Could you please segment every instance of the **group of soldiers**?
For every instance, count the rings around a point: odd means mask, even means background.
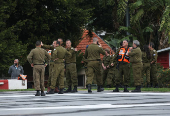
[[[94,37],[93,40],[93,44],[87,45],[82,63],[84,63],[85,67],[85,71],[87,78],[87,83],[88,93],[91,93],[91,86],[95,77],[96,82],[98,87],[96,92],[100,92],[104,90],[103,87],[106,80],[108,85],[112,85],[113,81],[116,88],[113,92],[119,92],[119,86],[123,81],[124,88],[124,92],[129,92],[127,88],[130,80],[130,63],[132,64],[134,84],[137,88],[131,92],[141,92],[141,86],[143,83],[142,72],[146,74],[148,87],[150,83],[150,78],[155,86],[158,84],[156,76],[156,64],[157,54],[155,49],[154,51],[154,44],[152,43],[144,47],[144,51],[142,52],[139,47],[140,44],[138,40],[133,40],[133,47],[129,47],[127,39],[123,41],[121,46],[118,50],[114,49],[112,51],[112,55],[110,55],[110,50],[108,49],[103,50],[102,45],[98,42],[98,38]],[[45,96],[44,89],[45,91],[44,82],[44,76],[45,68],[49,63],[49,73],[47,94],[52,94],[56,93],[61,94],[71,92],[78,92],[77,90],[78,82],[76,64],[76,55],[77,49],[72,47],[70,40],[66,40],[66,49],[63,45],[63,41],[60,37],[58,40],[54,40],[52,45],[46,45],[39,41],[36,42],[36,48],[31,51],[27,58],[29,62],[33,68],[33,76],[34,84],[36,92],[35,96]],[[68,90],[64,91],[64,78],[66,74],[66,82],[68,86]],[[51,55],[49,55],[45,49],[51,50]],[[103,59],[101,62],[100,54],[104,55]],[[72,84],[74,88],[72,90]]]

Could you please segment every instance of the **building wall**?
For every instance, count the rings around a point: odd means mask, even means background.
[[[164,68],[169,68],[169,62],[170,64],[169,59],[170,58],[169,55],[170,55],[169,52],[170,51],[164,51],[166,52],[162,52],[158,53],[158,57],[157,62],[161,64]]]

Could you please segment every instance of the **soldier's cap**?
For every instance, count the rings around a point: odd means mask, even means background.
[[[107,48],[106,47],[105,51],[108,51],[106,52],[110,54],[110,50],[111,49]]]

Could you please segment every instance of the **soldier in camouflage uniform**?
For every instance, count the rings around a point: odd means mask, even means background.
[[[47,90],[47,94],[50,90],[51,81],[52,71],[52,65],[55,63],[51,60],[49,64],[49,74],[47,86],[48,87]],[[48,45],[42,44],[42,48],[51,50],[51,55],[52,55],[55,47],[57,47],[57,43],[56,45],[57,40],[54,40],[52,45]],[[58,78],[56,82],[55,93],[58,93],[59,92],[58,88],[59,84],[59,80]]]
[[[46,94],[54,94],[54,90],[56,85],[57,78],[59,78],[59,87],[60,89],[59,94],[63,94],[64,82],[64,70],[65,66],[64,63],[66,55],[68,55],[68,57],[71,57],[71,53],[69,53],[66,49],[61,46],[60,47],[60,43],[61,42],[57,41],[57,47],[55,47],[53,52],[51,56],[51,60],[54,62],[52,66],[51,65],[52,69],[52,73],[51,82],[50,88],[52,89]]]
[[[71,58],[66,56],[65,62],[66,64],[66,80],[68,87],[68,89],[64,92],[68,93],[69,92],[74,92],[72,93],[77,92],[79,91],[77,91],[78,81],[77,75],[76,60],[76,56],[77,48],[75,48],[71,47],[71,41],[69,40],[66,41],[67,51],[69,52],[73,55],[72,56]],[[72,89],[72,84],[74,87],[73,91]]]
[[[113,77],[109,74],[108,73],[110,69],[109,68],[109,64],[111,56],[110,55],[110,51],[107,47],[105,50],[105,54],[106,54],[103,58],[102,65],[103,71],[102,75],[103,79],[102,77],[103,81],[103,87],[104,87],[106,79],[107,79],[107,86],[111,86],[112,82],[112,81],[111,77]],[[111,80],[109,80],[110,78]]]
[[[148,88],[150,84],[150,68],[151,56],[150,51],[148,45],[144,45],[144,48],[142,53],[142,57],[143,67],[142,75],[144,78],[144,74],[146,74],[146,78],[147,86]]]
[[[142,77],[141,79],[142,74],[142,70],[143,66],[142,61],[142,53],[139,47],[140,44],[138,40],[134,40],[133,43],[133,49],[130,49],[129,55],[130,59],[130,61],[132,64],[133,76],[134,80],[134,84],[136,87],[136,89],[130,92],[141,92],[141,87]]]
[[[98,38],[94,37],[93,39],[93,43],[90,45],[88,47],[85,52],[85,55],[84,56],[86,60],[87,58],[87,62],[88,60],[86,75],[87,73],[87,81],[86,83],[88,87],[88,93],[89,93],[93,92],[91,90],[91,85],[94,77],[96,74],[96,79],[98,87],[97,92],[101,92],[102,90],[101,86],[103,85],[101,74],[101,61],[100,54],[101,54],[105,55],[105,51],[98,45],[97,46],[98,40]]]
[[[156,50],[154,48],[154,44],[152,41],[149,45],[149,47],[151,55],[151,66],[150,75],[150,79],[151,87],[153,84],[153,87],[157,88],[158,86],[157,70],[157,66],[156,62],[157,64],[157,59],[158,55]]]
[[[44,89],[45,91],[44,82],[44,77],[46,64],[44,67],[45,58],[46,56],[48,61],[49,61],[51,57],[50,56],[45,50],[41,48],[41,41],[37,41],[36,44],[36,48],[32,50],[31,50],[30,54],[27,57],[28,61],[31,65],[32,68],[33,66],[33,74],[34,86],[37,92],[35,95],[36,96],[40,96],[40,89],[41,91],[41,96],[45,96]]]
[[[115,87],[115,77],[116,79],[119,75],[118,74],[118,69],[116,68],[117,64],[117,59],[114,59],[114,56],[116,52],[116,49],[113,49],[113,53],[110,60],[109,65],[109,69],[110,67],[108,74],[108,75],[112,75],[108,77],[110,77],[109,81],[110,80],[113,84]]]

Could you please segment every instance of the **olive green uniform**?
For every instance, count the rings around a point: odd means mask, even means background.
[[[150,63],[151,61],[150,61],[151,59],[148,59],[147,56],[146,52],[142,52],[142,62],[143,62],[143,70],[142,70],[142,76],[144,76],[144,74],[146,74],[146,81],[148,85],[150,83]],[[144,83],[142,82],[142,83]],[[143,80],[142,80],[143,81]]]
[[[142,80],[141,75],[142,77],[142,70],[143,66],[142,61],[142,53],[139,47],[132,49],[131,53],[130,51],[129,53],[130,61],[132,64],[133,75],[134,81],[134,85],[137,86],[141,86]]]
[[[111,57],[110,55],[106,56],[106,54],[103,58],[103,61],[102,62],[107,69],[105,71],[104,69],[102,75],[103,79],[102,77],[103,81],[103,85],[104,85],[106,80],[107,80],[107,85],[111,85],[112,83],[112,75],[108,73],[110,69],[106,67],[109,66],[110,61]]]
[[[29,63],[32,64],[32,63],[34,64],[33,71],[33,76],[34,86],[36,90],[40,90],[43,91],[45,90],[44,85],[44,81],[45,67],[44,65],[45,61],[45,57],[49,58],[48,59],[49,61],[51,57],[50,56],[45,50],[39,47],[34,48],[36,49],[31,50],[31,51],[27,57]]]
[[[50,87],[51,83],[52,69],[52,65],[55,63],[51,60],[49,64],[49,75],[48,80],[47,87]],[[50,45],[45,45],[45,43],[42,47],[42,48],[52,50],[51,53],[52,56],[54,49],[54,47]],[[57,79],[56,83],[56,87],[60,86],[59,85],[59,79]]]
[[[152,83],[154,87],[157,83],[158,85],[157,72],[157,63],[156,65],[158,54],[157,56],[157,51],[155,49],[150,51],[151,55],[151,63],[153,61],[155,62],[151,64],[150,77],[150,83]]]
[[[120,51],[120,47],[115,54],[113,58],[114,62],[115,60],[118,61],[117,64],[117,66],[116,66],[118,70],[118,75],[119,76],[115,77],[115,84],[117,85],[121,84],[122,80],[123,81],[125,82],[123,83],[126,87],[129,83],[130,79],[130,63],[124,62],[125,61],[119,62],[118,60],[118,58],[117,60]],[[124,79],[121,78],[125,77],[124,78]]]
[[[115,87],[115,78],[117,78],[119,76],[118,71],[117,67],[116,69],[117,64],[117,60],[112,58],[114,58],[114,54],[113,56],[111,56],[109,65],[110,69],[109,70],[108,75],[110,75],[108,78],[110,77],[111,78],[107,80],[110,81],[111,84],[112,82]],[[115,65],[111,66],[112,62],[114,64]]]
[[[74,48],[73,49],[72,47],[68,49],[67,47],[67,51],[71,53],[72,55],[72,57],[71,58],[66,56],[66,60],[65,58],[66,64],[66,81],[68,85],[69,86],[73,86],[71,85],[76,86],[78,86],[77,69],[76,68],[76,50],[75,52]]]
[[[102,68],[101,63],[100,54],[101,54],[105,55],[105,51],[100,47],[96,44],[92,43],[93,44],[89,45],[85,52],[85,59],[87,59],[87,62],[88,60],[86,75],[87,73],[87,80],[86,84],[88,85],[90,84],[91,86],[94,76],[96,76],[97,85],[99,86],[103,85],[103,83],[101,73],[101,66]]]
[[[56,87],[56,82],[58,77],[59,79],[59,88],[62,89],[64,88],[64,75],[65,77],[64,72],[65,67],[64,62],[66,55],[67,53],[69,58],[70,56],[71,58],[71,53],[69,53],[66,49],[61,46],[57,46],[59,47],[55,47],[52,54],[51,59],[53,61],[54,61],[53,65],[51,65],[52,69],[52,73],[51,82],[50,88],[53,89]]]

